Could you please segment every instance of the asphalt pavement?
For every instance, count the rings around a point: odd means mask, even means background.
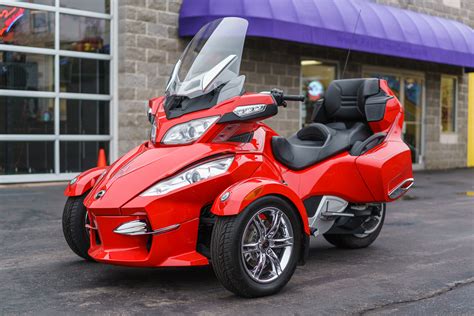
[[[309,315],[474,315],[474,168],[450,171],[422,172],[415,175],[416,186],[402,199],[389,205],[385,225],[377,241],[370,248],[359,250],[339,250],[321,239],[313,239],[307,264],[298,268],[288,285],[278,295],[256,299],[242,299],[225,290],[216,279],[211,268],[148,269],[130,268],[85,262],[70,251],[62,235],[61,216],[65,198],[62,194],[65,184],[47,185],[17,185],[0,187],[0,314],[151,314],[215,314],[232,315],[236,314]]]

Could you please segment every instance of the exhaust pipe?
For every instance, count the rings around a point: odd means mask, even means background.
[[[414,183],[414,179],[412,178],[408,178],[403,181],[392,190],[388,195],[389,198],[393,200],[397,199],[402,195],[408,191],[413,185]]]

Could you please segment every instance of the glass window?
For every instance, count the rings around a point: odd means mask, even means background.
[[[0,141],[0,175],[17,174],[50,173],[54,173],[54,142],[46,141]]]
[[[60,35],[60,48],[64,50],[69,50],[85,52],[100,53],[108,54],[110,51],[110,22],[109,20],[73,15],[61,14],[60,17],[61,28]]]
[[[315,104],[320,98],[324,97],[324,93],[331,82],[336,79],[337,70],[335,65],[326,63],[316,60],[301,60],[302,80],[302,93],[306,96],[306,100],[303,105],[301,114],[303,125],[311,123],[311,119]]]
[[[442,132],[455,132],[456,108],[456,97],[457,79],[453,77],[447,76],[441,76],[441,128]]]
[[[7,44],[46,48],[54,48],[54,42],[55,16],[53,12],[42,11],[9,6],[0,6],[0,44]]]
[[[104,149],[108,157],[109,150],[109,142],[99,141],[65,141],[60,143],[60,172],[80,172],[91,168],[97,166],[97,161],[99,150]]]
[[[60,133],[63,134],[109,134],[109,101],[78,100],[61,100],[60,111],[61,124]]]
[[[54,5],[55,0],[14,0],[17,2],[24,2],[36,4],[49,5],[51,6]]]
[[[54,77],[54,71],[53,67],[54,63],[54,57],[52,56],[36,54],[13,52],[4,52],[0,51],[0,89],[30,90],[41,91],[53,91]]]
[[[81,58],[61,57],[60,62],[60,71],[61,91],[64,92],[102,94],[109,94],[109,61]]]
[[[404,88],[403,99],[401,100],[405,110],[405,125],[403,139],[410,149],[413,163],[419,163],[422,145],[421,139],[422,135],[422,95],[423,83],[420,78],[405,76],[403,82]]]
[[[82,10],[92,11],[102,13],[110,13],[110,0],[79,0],[81,1],[75,0],[60,0],[60,5],[63,7]]]
[[[54,100],[52,99],[35,98],[15,97],[0,96],[0,134],[54,134]]]
[[[5,50],[0,49],[0,91],[8,92],[8,96],[0,94],[0,136],[4,137],[0,142],[0,184],[5,175],[19,175],[19,179],[28,174],[50,174],[82,171],[96,166],[99,149],[103,148],[109,155],[110,141],[103,135],[110,135],[111,131],[110,100],[83,100],[91,98],[81,94],[110,95],[110,60],[99,60],[110,53],[111,23],[110,18],[98,18],[85,16],[97,13],[107,16],[111,13],[111,0],[13,0],[0,3],[0,46],[9,47]],[[78,94],[74,98],[70,97],[61,98],[62,94],[56,94],[51,92],[63,92]],[[25,3],[37,4],[38,9],[20,7]],[[66,51],[78,52],[79,57],[67,57]],[[59,11],[73,11],[78,14],[57,13],[56,3],[60,7]],[[104,54],[96,58],[83,58],[95,55],[79,53],[89,53]],[[61,135],[68,135],[68,141],[63,141]],[[55,31],[60,23],[60,31]],[[79,135],[90,135],[83,138]]]

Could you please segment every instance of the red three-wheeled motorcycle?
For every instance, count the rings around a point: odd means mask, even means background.
[[[85,171],[68,184],[65,193],[68,197],[63,216],[63,230],[70,248],[82,258],[111,264],[141,267],[166,267],[212,265],[217,277],[228,290],[246,298],[276,293],[290,280],[298,264],[303,264],[309,248],[309,237],[322,235],[331,244],[344,248],[361,248],[369,246],[379,236],[386,214],[386,203],[399,199],[413,184],[410,150],[402,140],[403,108],[385,81],[373,78],[337,80],[330,84],[323,99],[317,102],[311,123],[288,138],[280,136],[261,121],[275,115],[286,106],[286,101],[302,101],[304,97],[287,95],[279,89],[258,93],[245,93],[244,88],[245,76],[239,75],[239,71],[248,21],[238,18],[223,18],[205,25],[191,41],[173,69],[164,96],[150,100],[148,114],[151,125],[150,139],[129,152],[109,166]]]

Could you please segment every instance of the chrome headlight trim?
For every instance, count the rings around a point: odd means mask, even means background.
[[[181,224],[176,224],[172,225],[162,228],[154,230],[150,230],[146,222],[142,220],[136,220],[124,223],[114,229],[114,233],[131,236],[148,235],[156,235],[161,234],[175,230],[179,228]]]

